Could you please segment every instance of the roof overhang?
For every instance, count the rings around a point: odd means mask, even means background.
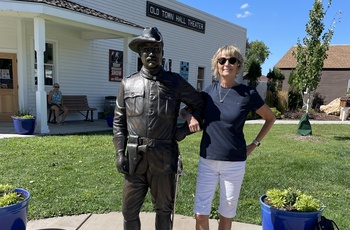
[[[0,2],[0,16],[5,16],[26,19],[32,19],[36,17],[41,17],[48,21],[48,24],[59,24],[76,28],[81,34],[81,38],[86,39],[111,39],[129,37],[138,36],[142,31],[143,27],[139,26],[130,25],[105,19],[70,10],[49,5],[40,3],[18,1],[6,2]]]

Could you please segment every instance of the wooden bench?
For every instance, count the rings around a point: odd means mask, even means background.
[[[69,112],[73,111],[78,112],[85,117],[85,121],[89,121],[93,122],[93,111],[98,109],[90,107],[88,104],[87,96],[85,95],[62,95],[63,103],[63,105],[67,107],[69,110]],[[54,115],[54,111],[52,108],[48,108],[49,111],[48,122],[55,122],[55,114],[53,120],[51,120],[51,117],[53,113]],[[64,111],[60,111],[60,116],[63,112]],[[89,112],[90,114],[90,119],[89,116]],[[86,110],[86,113],[82,113],[85,112]]]

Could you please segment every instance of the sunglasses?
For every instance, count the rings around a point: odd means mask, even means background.
[[[220,58],[218,58],[218,63],[222,65],[224,65],[228,59],[229,63],[229,64],[233,65],[234,64],[237,62],[237,58],[233,57],[230,57],[229,59],[222,57]]]
[[[58,86],[54,86],[54,88],[61,88]]]

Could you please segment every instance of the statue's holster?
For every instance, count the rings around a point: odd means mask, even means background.
[[[145,153],[147,150],[147,145],[141,145],[139,140],[141,139],[137,136],[130,135],[128,139],[127,148],[127,153],[129,165],[129,174],[132,175],[133,175],[139,162],[141,161],[142,157],[142,153]]]

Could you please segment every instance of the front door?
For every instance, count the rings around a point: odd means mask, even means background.
[[[17,71],[16,54],[0,53],[0,121],[12,121],[11,117],[18,109],[18,84]]]

